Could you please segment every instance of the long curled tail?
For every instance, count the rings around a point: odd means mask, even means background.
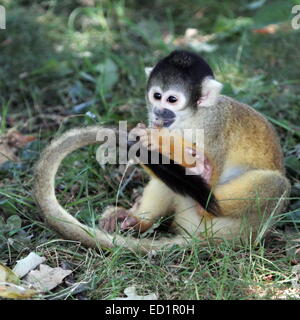
[[[102,230],[92,228],[81,223],[64,209],[59,203],[55,194],[55,176],[62,161],[68,154],[84,146],[93,144],[102,143],[96,139],[102,134],[105,135],[108,129],[103,127],[94,126],[78,129],[72,129],[53,141],[42,153],[35,169],[35,174],[34,197],[40,209],[40,213],[49,225],[62,235],[65,239],[79,241],[85,246],[95,248],[110,248],[116,246],[121,246],[134,251],[148,252],[152,250],[158,250],[165,246],[171,246],[175,244],[183,245],[188,243],[188,239],[182,236],[176,236],[172,238],[163,238],[158,240],[148,239],[141,239],[110,234]]]

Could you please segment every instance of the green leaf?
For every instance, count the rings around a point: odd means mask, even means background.
[[[10,199],[2,199],[1,201],[0,199],[1,211],[3,211],[5,216],[7,217],[8,215],[11,216],[16,214],[16,208],[12,204]],[[0,224],[1,226],[1,221]]]
[[[10,231],[17,230],[15,229],[20,229],[22,225],[22,219],[17,215],[13,215],[8,218],[6,223]]]
[[[214,32],[219,33],[223,33],[229,35],[233,33],[239,32],[245,30],[243,29],[248,29],[253,25],[253,21],[251,18],[247,17],[240,17],[232,19],[223,16],[219,16],[215,24],[214,28]]]
[[[95,68],[96,71],[100,72],[100,76],[97,80],[97,91],[105,94],[109,92],[118,81],[119,77],[118,67],[117,66],[115,62],[109,58],[107,58],[102,64],[98,64]]]

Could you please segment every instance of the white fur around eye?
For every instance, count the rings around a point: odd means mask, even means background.
[[[156,93],[160,93],[163,98],[163,94],[161,88],[157,86],[153,87],[151,87],[148,93],[148,98],[151,104],[155,106],[161,103],[162,99],[158,100],[154,98],[154,94]]]
[[[167,90],[163,95],[162,100],[165,105],[170,109],[176,111],[182,110],[186,105],[187,100],[183,93],[179,92],[181,91]],[[177,98],[177,101],[174,103],[168,102],[168,98],[171,96],[173,96]]]

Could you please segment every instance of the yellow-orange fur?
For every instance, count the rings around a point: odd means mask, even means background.
[[[221,209],[222,217],[214,217],[203,209],[193,200],[174,193],[154,176],[146,187],[139,206],[128,212],[130,216],[136,217],[138,222],[135,227],[143,232],[148,229],[157,218],[167,215],[172,215],[174,220],[172,226],[180,233],[190,233],[203,238],[214,236],[229,239],[239,237],[248,238],[251,231],[253,238],[257,233],[260,225],[265,222],[270,214],[276,215],[283,209],[290,191],[290,185],[284,174],[283,157],[278,138],[270,123],[260,114],[248,106],[225,96],[220,96],[217,105],[210,108],[200,108],[195,115],[191,115],[182,121],[178,129],[204,129],[204,154],[209,160],[213,168],[210,182]],[[105,212],[103,218],[108,218],[112,213],[111,209]],[[189,146],[195,145],[196,141],[188,141]],[[236,173],[230,177],[231,172]],[[226,181],[226,172],[228,176]]]
[[[251,233],[255,236],[260,226],[270,214],[276,215],[282,211],[290,191],[290,185],[285,176],[282,153],[277,136],[270,124],[258,113],[250,107],[225,96],[220,96],[216,104],[210,107],[204,107],[186,112],[176,129],[203,129],[205,138],[203,152],[208,159],[212,167],[212,175],[210,183],[221,208],[222,217],[213,217],[190,198],[176,194],[154,176],[145,188],[141,200],[129,210],[110,208],[104,212],[102,220],[115,219],[119,209],[125,211],[139,222],[138,227],[144,232],[159,218],[168,215],[173,217],[172,227],[180,234],[172,238],[165,238],[158,240],[133,238],[110,234],[102,230],[92,228],[82,224],[68,213],[58,202],[55,195],[55,175],[62,160],[71,152],[85,145],[98,143],[97,136],[102,127],[93,127],[71,130],[52,142],[42,154],[36,168],[34,196],[41,210],[42,215],[50,225],[67,239],[76,240],[90,247],[111,247],[118,245],[137,251],[147,251],[161,248],[168,245],[178,244],[184,245],[192,234],[202,239],[209,239],[215,237],[223,239],[248,238]],[[196,142],[191,138],[184,137],[193,146]]]

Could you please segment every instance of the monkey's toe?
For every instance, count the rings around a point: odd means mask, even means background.
[[[121,223],[128,217],[128,213],[126,209],[120,208],[109,208],[109,214],[107,214],[106,212],[105,217],[101,218],[99,222],[100,228],[106,231],[111,233],[113,232],[117,229],[117,225],[120,223]],[[123,229],[122,226],[121,229]]]
[[[139,222],[137,218],[131,216],[127,216],[121,224],[121,230],[126,230],[136,227]]]

